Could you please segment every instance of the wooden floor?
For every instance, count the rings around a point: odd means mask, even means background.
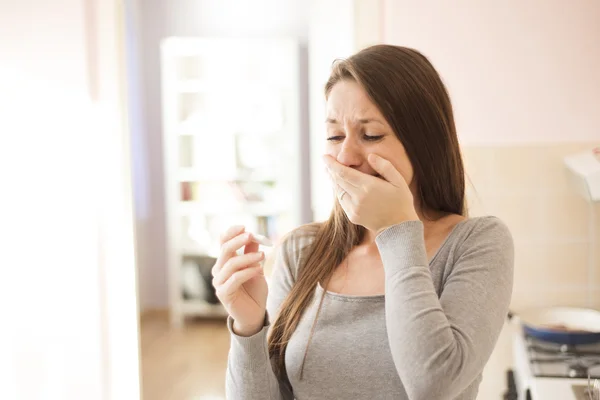
[[[166,312],[145,313],[141,322],[141,338],[142,400],[225,400],[224,383],[229,345],[229,335],[224,320],[190,321],[182,329],[172,329],[169,325]]]

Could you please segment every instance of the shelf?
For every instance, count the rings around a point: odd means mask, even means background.
[[[192,244],[181,248],[180,254],[184,257],[198,256],[205,257],[212,257],[217,258],[219,254],[209,254],[207,251],[194,248]],[[264,252],[267,256],[273,251],[274,247],[269,246],[265,246],[259,243],[259,249]],[[243,251],[238,249],[238,255],[242,255]]]
[[[188,201],[190,202],[180,202],[180,215],[185,216],[189,216],[195,214],[207,214],[211,215],[218,214],[244,213],[256,216],[272,216],[281,214],[287,211],[278,206],[261,202],[255,204],[251,203],[230,205],[208,204],[204,204],[200,202]]]
[[[196,79],[190,79],[188,80],[181,80],[176,83],[176,91],[180,93],[196,93],[201,92],[212,91],[216,90],[215,86],[209,83],[204,80]]]
[[[206,251],[197,250],[191,247],[184,247],[183,249],[182,247],[181,254],[184,256],[209,256]]]
[[[199,299],[193,300],[183,300],[181,306],[182,311],[185,316],[217,317],[222,317],[226,318],[228,314],[224,307],[220,304],[211,304]]]
[[[300,46],[295,40],[181,38],[173,37],[161,41],[161,66],[163,155],[165,176],[166,239],[171,256],[167,258],[169,293],[178,294],[169,297],[173,326],[181,325],[184,316],[211,317],[227,317],[222,305],[213,305],[199,299],[184,300],[181,296],[182,263],[195,256],[213,256],[221,250],[215,234],[225,231],[234,220],[252,227],[257,233],[267,232],[275,242],[284,234],[301,224],[301,205],[308,200],[300,185],[301,155],[297,148],[302,141],[302,93],[299,66]],[[274,249],[260,245],[267,255]],[[227,95],[235,91],[235,99]],[[232,117],[231,110],[239,110]]]
[[[282,136],[284,137],[289,133],[283,129],[269,130],[256,128],[252,129],[238,130],[230,135],[235,136],[243,137],[245,136],[255,138],[273,138],[273,140],[279,140]],[[186,137],[203,138],[201,137],[207,133],[205,133],[206,129],[202,129],[202,127],[193,129],[185,126],[184,127],[185,121],[184,121],[179,124],[184,126],[178,127],[177,134],[182,137]]]
[[[180,168],[178,173],[178,177],[179,181],[184,182],[219,182],[236,181],[259,182],[273,182],[277,181],[277,178],[273,176],[265,176],[267,175],[260,176],[250,179],[245,179],[240,175],[234,174],[222,175],[224,176],[211,177],[201,171],[196,170],[193,168]]]
[[[223,83],[218,81],[213,81],[206,79],[183,79],[176,82],[175,90],[179,93],[223,93]],[[237,93],[259,93],[268,90],[274,91],[277,89],[263,82],[255,82],[247,80],[242,80],[240,81],[228,81],[228,85],[231,87],[235,87]]]

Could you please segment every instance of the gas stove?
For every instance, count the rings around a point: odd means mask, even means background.
[[[595,379],[600,379],[600,343],[587,345],[564,345],[543,341],[526,335],[519,326],[514,328],[513,339],[514,370],[509,375],[509,380],[514,378],[514,383],[509,382],[509,391],[504,399],[517,400],[589,400],[587,393],[588,384]],[[514,389],[511,394],[511,385]]]
[[[588,375],[592,378],[600,379],[600,343],[589,345],[578,345],[556,344],[539,340],[526,335],[525,338],[525,343],[529,357],[529,362],[534,376],[539,377],[566,378],[588,378]]]

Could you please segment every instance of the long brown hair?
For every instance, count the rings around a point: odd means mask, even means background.
[[[416,187],[415,199],[424,215],[432,210],[437,214],[453,214],[466,215],[465,200],[465,177],[450,99],[442,80],[427,58],[414,49],[389,45],[376,45],[364,49],[347,59],[335,61],[325,89],[326,99],[336,83],[342,80],[353,80],[361,86],[381,112],[404,147],[413,168]],[[362,242],[366,231],[364,227],[351,223],[339,203],[335,201],[331,216],[324,222],[310,224],[316,233],[314,239],[306,252],[307,256],[299,267],[295,283],[281,306],[268,338],[269,355],[274,360],[275,370],[280,379],[287,379],[285,356],[287,345],[303,314],[312,301],[317,284],[321,282],[325,288],[335,269],[346,257],[352,248]],[[311,332],[306,348],[300,375],[301,379],[310,341],[313,336]],[[312,329],[314,331],[325,293],[324,289]]]

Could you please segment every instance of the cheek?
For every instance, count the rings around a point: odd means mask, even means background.
[[[339,151],[338,147],[332,145],[328,143],[325,147],[324,155],[325,154],[331,156],[337,159],[337,158]]]

